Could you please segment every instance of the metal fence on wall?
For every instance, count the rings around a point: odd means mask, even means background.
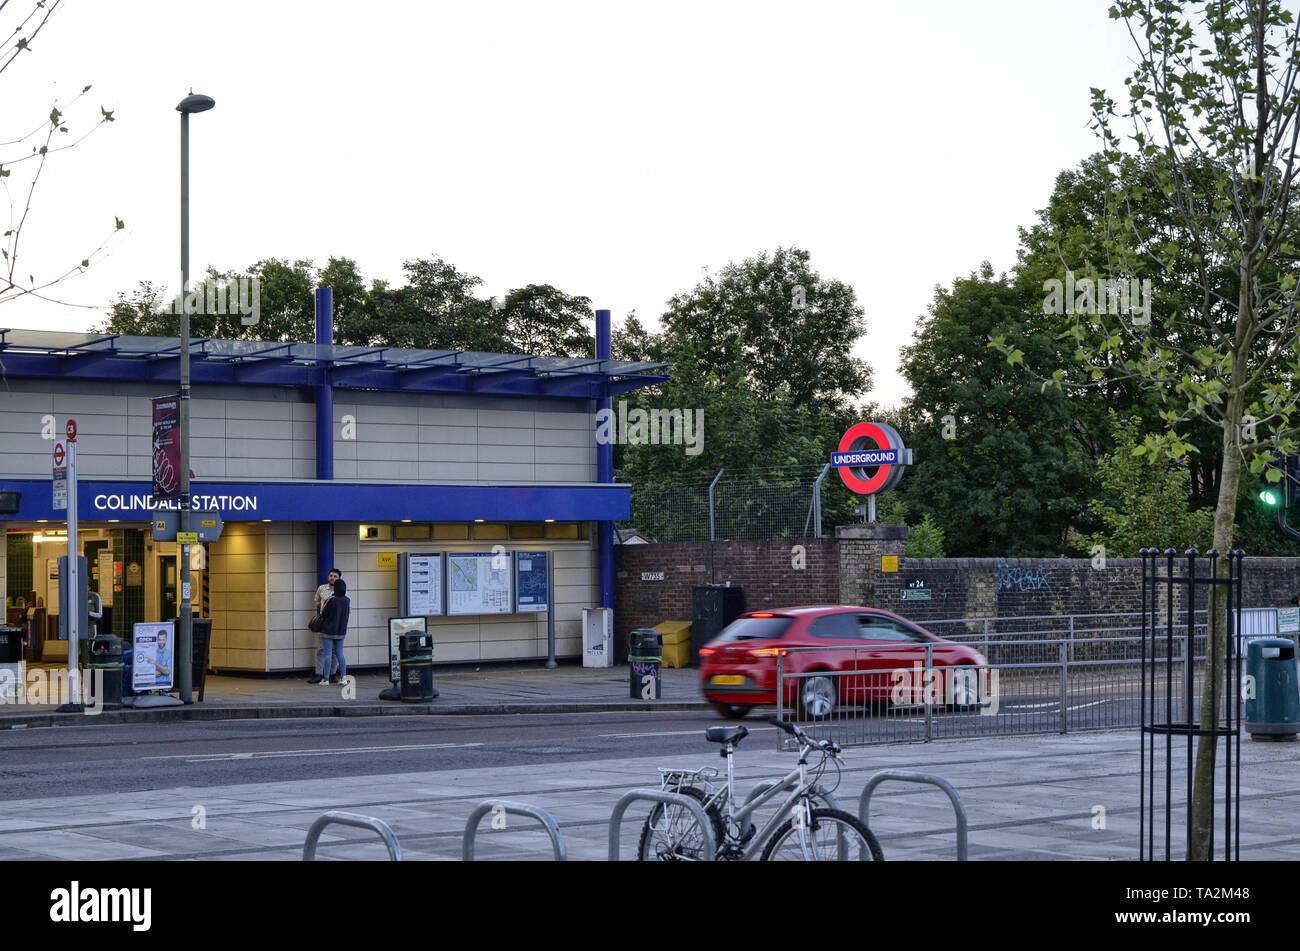
[[[714,473],[708,481],[664,487],[632,486],[630,520],[616,523],[616,529],[625,534],[633,530],[654,542],[685,542],[814,537],[825,537],[837,523],[848,520],[850,496],[828,466],[811,465],[766,468],[724,469]]]

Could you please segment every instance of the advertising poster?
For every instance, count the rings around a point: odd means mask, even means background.
[[[177,396],[153,398],[153,429],[152,433],[153,469],[153,498],[157,500],[179,499],[181,477],[180,454],[180,402]]]
[[[133,626],[133,645],[134,653],[132,689],[138,692],[154,690],[168,691],[173,689],[174,651],[174,621],[138,623]]]

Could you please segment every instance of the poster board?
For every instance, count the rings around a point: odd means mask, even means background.
[[[514,612],[513,593],[513,561],[509,553],[447,553],[447,614],[455,615],[509,614]]]
[[[400,681],[399,649],[398,644],[400,636],[407,633],[427,634],[427,619],[423,616],[416,617],[389,617],[390,658],[390,680],[396,686]]]
[[[539,613],[548,611],[550,602],[548,569],[549,565],[549,553],[544,551],[517,551],[515,557],[516,612],[521,613]]]
[[[60,605],[59,567],[57,558],[46,559],[46,572],[47,580],[45,596],[45,604],[47,615],[52,616],[58,616]]]
[[[442,553],[399,553],[397,561],[399,594],[398,601],[398,612],[404,616],[438,616],[446,613],[444,601],[444,562]]]
[[[133,652],[132,689],[138,693],[153,690],[169,691],[173,688],[174,670],[174,621],[134,623],[132,636]]]
[[[114,577],[114,561],[112,548],[108,547],[100,550],[97,555],[97,560],[99,568],[99,591],[104,607],[113,607]]]

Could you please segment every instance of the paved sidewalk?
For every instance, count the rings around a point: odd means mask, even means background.
[[[483,664],[478,671],[471,668],[434,669],[434,685],[441,695],[431,703],[406,703],[378,700],[378,693],[391,685],[384,673],[367,671],[356,676],[355,689],[346,692],[341,685],[309,685],[304,674],[291,677],[208,676],[203,702],[186,706],[133,709],[107,706],[97,715],[54,712],[57,704],[0,703],[0,728],[19,726],[77,725],[178,720],[344,716],[407,715],[415,713],[464,714],[567,712],[655,708],[668,710],[701,709],[705,707],[698,688],[698,671],[691,669],[664,669],[661,678],[662,699],[653,702],[630,698],[629,667],[585,668],[569,662],[549,671],[539,662],[533,666]]]
[[[465,823],[474,806],[488,797],[522,801],[545,808],[558,822],[571,860],[605,860],[610,813],[619,796],[632,788],[657,785],[656,767],[717,765],[716,751],[701,741],[698,755],[565,762],[496,768],[436,769],[436,752],[423,754],[432,769],[422,772],[6,801],[0,819],[0,859],[117,859],[298,860],[310,824],[326,810],[345,810],[381,819],[393,829],[406,860],[459,860]],[[865,781],[880,769],[899,768],[932,772],[952,782],[969,810],[970,860],[1134,860],[1138,854],[1138,733],[1131,731],[1064,736],[986,738],[852,749],[836,795],[854,813]],[[1247,742],[1242,746],[1241,858],[1290,861],[1300,857],[1300,745]],[[931,787],[886,782],[873,796],[869,824],[880,840],[887,860],[952,860],[955,856],[954,814],[945,795]],[[550,859],[550,842],[533,821],[507,815],[504,829],[494,829],[489,815],[479,829],[476,857],[483,859]],[[770,747],[772,727],[753,726],[756,741],[737,755],[738,790],[791,769],[795,759]],[[379,837],[366,830],[334,826],[321,835],[318,858],[325,860],[386,859]],[[632,858],[649,803],[629,809],[620,840],[622,858]],[[1174,812],[1175,859],[1184,817]]]

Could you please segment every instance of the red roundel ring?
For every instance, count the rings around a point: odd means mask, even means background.
[[[875,447],[884,450],[894,448],[886,434],[875,423],[864,422],[853,425],[846,431],[839,443],[838,452],[844,453],[869,448],[873,442]],[[864,479],[855,474],[862,469],[851,467],[839,467],[839,473],[843,481],[849,489],[858,494],[871,494],[879,491],[889,477],[892,465],[887,464],[878,466],[876,475],[869,479]]]

